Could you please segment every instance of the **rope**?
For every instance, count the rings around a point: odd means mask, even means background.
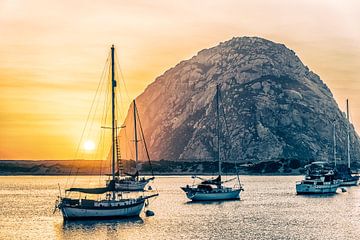
[[[77,159],[79,154],[80,148],[80,146],[82,142],[84,137],[85,131],[87,127],[94,104],[99,92],[100,86],[102,85],[106,68],[109,62],[109,58],[110,54],[108,54],[105,64],[103,68],[99,83],[98,83],[96,91],[91,104],[90,110],[87,116],[84,128],[83,128],[79,143],[78,144],[76,150],[74,159],[73,160],[72,159],[70,164],[71,166],[68,176],[65,186],[65,188],[68,184],[69,178],[73,172],[74,164],[75,159]],[[77,176],[79,170],[78,170],[72,183],[70,186],[73,186]]]
[[[141,136],[144,143],[145,151],[147,156],[151,171],[153,178],[154,176],[153,169],[150,157],[147,146],[143,130],[137,107],[135,107],[136,112],[136,116],[137,116],[141,132]]]

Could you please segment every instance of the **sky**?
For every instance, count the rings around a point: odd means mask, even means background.
[[[349,97],[352,123],[360,131],[360,27],[360,1],[352,0],[343,1],[327,0],[296,0],[210,1],[184,0],[123,1],[37,0],[0,0],[0,159],[70,159],[74,158],[85,121],[111,45],[115,44],[130,100],[142,93],[146,87],[165,71],[183,60],[190,58],[202,49],[214,46],[233,37],[248,36],[259,36],[285,45],[296,52],[300,59],[328,85],[341,109],[345,111],[345,99]]]

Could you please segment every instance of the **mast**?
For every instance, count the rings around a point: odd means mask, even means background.
[[[136,110],[137,112],[135,100],[134,98],[133,103],[134,120],[134,136],[135,140],[134,138],[135,144],[135,157],[136,171],[138,171],[138,166],[137,168],[138,160],[138,144],[137,127],[137,123],[136,118],[137,120],[136,114]]]
[[[335,167],[337,166],[336,151],[336,121],[334,121],[333,124],[333,154]]]
[[[221,176],[221,166],[220,149],[220,127],[219,110],[219,86],[217,83],[216,88],[216,99],[217,115],[217,143],[218,155],[219,171],[219,176]]]
[[[347,152],[348,166],[349,170],[351,166],[350,159],[350,134],[349,130],[350,131],[349,127],[350,123],[349,114],[349,102],[347,98],[346,100],[346,104],[347,118],[348,122],[347,120]]]
[[[116,139],[116,134],[115,115],[115,92],[116,82],[115,78],[114,61],[114,45],[112,45],[111,50],[111,79],[112,99],[112,144],[112,180],[115,180],[115,166],[116,152],[115,145],[116,147],[115,137]]]

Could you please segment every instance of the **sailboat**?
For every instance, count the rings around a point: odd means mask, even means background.
[[[139,176],[138,163],[138,155],[139,157],[138,148],[138,141],[137,120],[139,116],[135,100],[133,100],[133,107],[134,129],[134,134],[135,156],[135,163],[136,169],[135,173],[130,173],[124,172],[122,166],[121,161],[119,170],[118,175],[115,179],[115,189],[125,191],[144,191],[145,186],[151,181],[155,179],[154,175],[152,173],[152,177],[148,178],[142,177]],[[139,120],[140,128],[141,132],[141,136],[144,142],[145,150],[147,154],[150,163],[150,158],[148,152],[144,136],[141,125],[140,118]]]
[[[240,192],[243,190],[238,173],[236,171],[238,184],[237,186],[231,187],[227,187],[223,184],[234,180],[234,178],[227,181],[222,181],[222,173],[221,164],[222,164],[220,144],[220,116],[219,111],[220,91],[219,84],[216,87],[216,101],[217,123],[217,145],[218,155],[217,153],[218,167],[219,174],[216,178],[210,179],[206,179],[198,177],[201,181],[201,183],[196,185],[181,187],[181,188],[186,194],[187,198],[193,201],[210,201],[229,200],[233,200],[240,199]]]
[[[351,166],[350,147],[350,127],[349,108],[349,102],[347,98],[346,102],[347,118],[347,166],[343,165],[339,166],[335,165],[335,171],[337,176],[341,181],[340,187],[341,186],[357,186],[359,181],[359,176],[353,176],[351,172]]]
[[[159,195],[157,194],[152,194],[147,196],[143,195],[136,197],[125,197],[125,192],[119,191],[115,186],[116,179],[115,162],[117,159],[118,148],[117,135],[117,124],[115,110],[116,109],[115,102],[115,91],[116,85],[114,64],[115,54],[115,49],[113,44],[111,50],[111,121],[112,125],[111,128],[112,132],[111,137],[112,148],[111,149],[111,179],[106,183],[104,187],[94,188],[70,188],[65,191],[65,197],[60,196],[55,207],[60,210],[65,220],[66,219],[97,218],[125,218],[139,216],[147,200]],[[76,198],[70,197],[70,193],[75,192],[86,194],[97,195],[97,200],[88,199],[85,197],[81,198],[81,194]]]

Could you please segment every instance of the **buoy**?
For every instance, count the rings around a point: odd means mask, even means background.
[[[145,213],[147,217],[153,216],[156,214],[154,212],[150,210],[146,210]]]

